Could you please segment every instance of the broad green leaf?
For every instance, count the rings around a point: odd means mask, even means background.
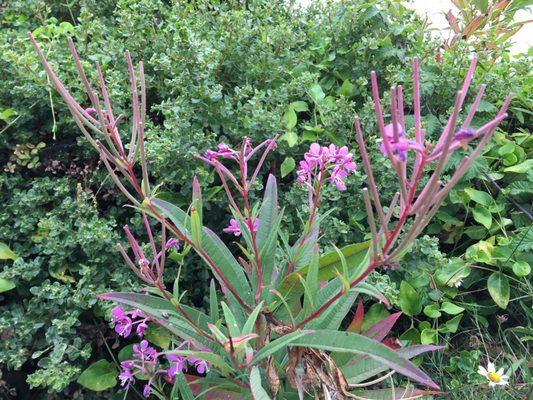
[[[512,269],[513,271],[516,276],[522,277],[527,276],[529,275],[531,271],[531,267],[530,266],[527,262],[523,261],[518,261],[514,263],[513,262]]]
[[[253,400],[271,400],[268,394],[262,386],[261,381],[261,377],[259,369],[256,365],[251,369],[250,378],[250,388]]]
[[[147,340],[161,348],[166,349],[170,347],[171,337],[169,331],[163,327],[152,324],[150,324],[144,335]]]
[[[10,290],[16,287],[16,286],[12,281],[2,278],[0,278],[0,293],[2,293]]]
[[[400,285],[399,303],[402,310],[406,315],[413,316],[417,315],[422,311],[422,306],[420,296],[416,290],[406,281],[402,281]]]
[[[295,110],[293,111],[300,112],[305,112],[309,110],[308,105],[305,101],[296,101],[291,103],[290,102],[290,107]]]
[[[289,130],[290,130],[296,126],[297,122],[297,115],[293,108],[289,107],[282,117],[282,121],[285,125],[288,131]]]
[[[350,98],[357,94],[358,91],[356,86],[351,83],[350,80],[346,79],[338,90],[337,92],[338,94],[347,98]]]
[[[443,302],[440,310],[446,313],[451,315],[455,315],[460,313],[464,311],[464,308],[456,305],[450,302]]]
[[[318,83],[314,83],[309,89],[309,94],[312,100],[317,104],[321,103],[324,99],[325,98],[325,94],[322,88]]]
[[[463,314],[459,314],[454,317],[443,324],[439,327],[439,331],[443,333],[453,333],[457,332],[458,327],[461,320],[463,316]]]
[[[0,260],[11,259],[11,260],[15,260],[18,256],[10,249],[8,245],[2,242],[0,242]]]
[[[286,141],[289,147],[292,147],[298,143],[298,135],[293,131],[288,131],[280,137],[280,141],[282,140]]]
[[[471,200],[479,204],[485,205],[489,205],[492,201],[492,197],[488,193],[470,188],[463,189],[468,195]]]
[[[280,167],[281,177],[283,178],[293,171],[296,165],[296,163],[293,157],[289,156],[285,158]]]
[[[489,277],[487,281],[487,287],[490,295],[494,301],[500,308],[505,309],[508,304],[510,296],[510,291],[508,278],[504,274],[497,272],[493,272]]]
[[[424,308],[423,313],[427,316],[431,318],[437,318],[441,316],[442,315],[437,304],[432,304],[425,307]]]
[[[423,329],[421,333],[421,343],[426,345],[428,344],[432,344],[437,343],[438,335],[437,336],[437,331],[433,329]]]
[[[527,160],[519,164],[508,167],[504,169],[505,172],[524,173],[525,173],[533,169],[533,159],[527,159]]]
[[[275,353],[281,349],[286,347],[296,340],[304,336],[314,332],[315,331],[309,330],[302,330],[304,331],[293,332],[280,337],[274,340],[267,344],[258,351],[253,358],[252,363],[256,364],[263,359]]]
[[[343,352],[366,355],[371,358],[380,362],[399,373],[427,386],[438,389],[438,386],[421,370],[409,361],[399,355],[393,350],[382,344],[374,340],[355,333],[330,330],[320,330],[296,340],[290,346],[296,346],[309,347],[328,351],[339,352]]]
[[[384,400],[405,400],[433,398],[432,394],[438,395],[442,392],[433,390],[424,390],[413,388],[394,387],[394,388],[364,390],[360,389],[351,392],[353,395],[360,396],[361,399]]]
[[[490,229],[490,228],[492,224],[492,217],[490,211],[488,211],[485,207],[478,205],[477,204],[473,210],[472,209],[474,219],[479,223],[483,225],[485,228]]]
[[[81,374],[76,381],[84,387],[93,391],[102,391],[116,386],[117,382],[117,377],[119,373],[114,363],[108,361],[104,359],[101,359],[92,364],[86,369]]]

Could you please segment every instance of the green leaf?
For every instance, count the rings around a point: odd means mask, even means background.
[[[205,226],[202,233],[202,247],[205,253],[198,253],[211,268],[217,280],[224,284],[222,279],[204,256],[203,254],[207,254],[212,261],[217,265],[221,272],[232,285],[236,291],[245,301],[250,302],[252,299],[251,290],[242,268],[230,251],[217,235]],[[191,225],[187,214],[177,207],[170,203],[160,199],[153,199],[152,203],[164,216],[171,220],[174,225],[183,233],[189,232],[186,227]]]
[[[293,131],[288,131],[280,137],[280,141],[282,140],[286,141],[289,147],[292,147],[298,143],[298,135]]]
[[[210,288],[210,311],[211,323],[216,323],[219,319],[220,317],[219,313],[218,298],[216,290],[215,283],[213,279],[211,279]]]
[[[442,315],[437,304],[432,304],[427,306],[426,306],[423,311],[425,315],[431,318],[437,318],[441,316]],[[424,342],[421,343],[425,344]]]
[[[114,363],[108,361],[104,359],[101,359],[91,365],[83,371],[77,380],[79,384],[88,389],[95,391],[102,391],[114,387],[117,383],[116,379],[119,373]]]
[[[515,262],[512,267],[514,274],[520,277],[528,276],[529,275],[531,271],[531,267],[530,266],[527,262],[523,261],[518,261],[520,262]]]
[[[150,342],[164,349],[170,348],[171,337],[169,331],[163,327],[152,324],[151,323],[145,333],[145,338]]]
[[[293,108],[289,107],[282,117],[282,121],[285,125],[288,131],[289,130],[290,130],[296,126],[297,122],[297,115]]]
[[[2,293],[10,290],[16,287],[16,286],[12,281],[2,278],[0,278],[0,293]]]
[[[422,308],[420,297],[417,291],[406,281],[402,281],[400,285],[399,304],[402,310],[406,315],[413,316],[417,315],[421,312]]]
[[[261,381],[261,377],[258,366],[254,366],[251,370],[250,377],[250,387],[253,400],[271,400],[268,394],[262,386]]]
[[[461,320],[463,316],[463,314],[459,314],[440,326],[439,329],[442,333],[453,333],[457,332],[458,327]]]
[[[176,384],[174,384],[171,393],[171,400],[194,400],[195,398],[190,388],[189,383],[182,372],[176,375]]]
[[[355,333],[330,330],[320,330],[294,341],[291,346],[309,347],[334,352],[342,352],[366,355],[371,358],[378,361],[401,374],[430,387],[438,389],[437,385],[422,371],[409,361],[399,355],[393,350],[382,344],[370,338]]]
[[[482,224],[485,228],[490,229],[490,228],[492,224],[492,218],[491,214],[486,208],[479,205],[475,205],[477,206],[473,209],[473,214],[474,218],[478,223]]]
[[[487,281],[487,287],[490,295],[494,301],[500,308],[505,309],[508,304],[510,296],[510,291],[508,278],[504,274],[497,272],[493,272],[489,277]]]
[[[464,311],[464,308],[456,305],[450,302],[443,302],[440,310],[446,313],[451,315],[455,315],[460,313]]]
[[[479,204],[486,205],[490,204],[492,202],[492,198],[488,193],[470,188],[463,189],[467,194],[471,200]]]
[[[255,308],[249,316],[242,330],[242,335],[246,335],[253,332],[255,323],[257,319],[258,315],[260,311],[263,306],[263,302],[260,302]]]
[[[505,172],[524,173],[528,172],[529,170],[533,169],[533,159],[527,159],[527,160],[519,164],[508,167],[504,169]]]
[[[293,157],[286,157],[280,166],[281,176],[283,178],[293,171],[296,165],[296,163]]]
[[[357,87],[351,83],[348,79],[346,79],[338,90],[337,92],[338,94],[347,98],[350,98],[354,96],[358,93]]]
[[[294,111],[299,112],[305,112],[309,110],[308,105],[305,101],[296,101],[291,103],[290,102],[290,106]]]
[[[281,349],[287,346],[296,340],[300,338],[313,332],[315,332],[311,330],[303,330],[305,331],[293,332],[285,335],[281,337],[270,342],[264,346],[257,352],[253,358],[252,363],[256,364],[263,359],[275,353]]]
[[[422,330],[420,338],[421,338],[421,343],[426,345],[428,344],[432,344],[437,343],[438,335],[437,336],[437,331],[433,329],[425,329],[423,330]]]
[[[317,104],[321,103],[324,99],[325,95],[321,86],[317,83],[314,83],[309,89],[309,94],[313,101]]]
[[[0,242],[0,260],[11,259],[11,260],[15,260],[18,256],[10,249],[8,245],[2,242]]]
[[[234,338],[241,335],[240,329],[237,323],[234,315],[225,302],[221,302],[222,309],[224,314],[225,322],[226,320],[226,325],[229,330],[231,337]]]

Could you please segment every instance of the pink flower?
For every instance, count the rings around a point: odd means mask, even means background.
[[[344,182],[344,180],[348,175],[348,173],[344,170],[339,167],[335,167],[330,176],[330,182],[336,185],[336,186],[339,191],[343,191],[346,190],[346,186]]]
[[[474,132],[471,128],[467,128],[465,129],[461,129],[456,133],[455,134],[454,139],[460,141],[464,141],[468,140],[472,138],[474,134]]]
[[[185,368],[185,362],[183,358],[178,355],[172,354],[168,354],[167,357],[172,364],[168,371],[168,375],[172,377],[182,372]]]
[[[326,147],[322,147],[317,143],[311,143],[309,151],[304,154],[304,158],[310,168],[317,166],[323,166],[324,160],[328,155],[328,150]]]
[[[307,162],[303,160],[299,162],[300,169],[298,170],[297,171],[297,179],[298,183],[303,184],[308,181],[308,177],[309,179],[311,175],[311,168]]]
[[[112,309],[113,321],[115,324],[115,332],[120,336],[124,337],[124,338],[128,337],[131,333],[132,328],[133,324],[132,319],[128,317],[120,305]]]
[[[94,113],[95,115],[96,110],[94,108],[90,107],[88,108],[86,108],[85,111],[89,116],[93,116]]]
[[[230,222],[229,226],[223,229],[223,232],[230,234],[233,233],[236,237],[240,236],[242,232],[241,231],[238,225],[238,223],[233,217],[230,221]],[[252,224],[252,231],[255,232],[259,229],[259,219],[255,219]],[[246,218],[244,222],[248,228],[250,227],[250,223],[248,218]]]
[[[173,249],[176,251],[178,251],[180,247],[179,248],[179,243],[177,239],[173,238],[171,238],[166,242],[165,247],[166,250]]]
[[[134,375],[131,370],[134,366],[135,365],[134,361],[131,360],[121,361],[121,366],[122,370],[120,374],[119,375],[119,379],[121,383],[121,386],[125,387],[126,389],[135,381],[134,376]]]
[[[230,222],[229,226],[223,229],[223,232],[230,234],[232,233],[237,237],[241,235],[241,231],[236,220],[232,218],[231,220],[230,218]]]
[[[401,128],[401,126],[397,123],[398,137],[398,141],[395,141],[394,136],[393,124],[389,124],[385,126],[385,140],[388,144],[390,149],[393,154],[397,155],[402,162],[405,162],[407,158],[407,150],[411,149],[419,151],[423,151],[422,146],[418,143],[414,141],[409,140],[405,138],[405,134]],[[387,156],[386,146],[384,142],[380,146],[380,150],[383,155]]]

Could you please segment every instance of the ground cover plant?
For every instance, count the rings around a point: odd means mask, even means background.
[[[51,391],[50,398],[100,398],[94,390],[116,385],[120,362],[131,357],[133,334],[124,342],[105,321],[113,318],[110,302],[96,300],[95,294],[111,290],[130,290],[136,286],[135,277],[116,262],[114,241],[125,242],[117,227],[127,224],[141,243],[149,243],[141,216],[122,206],[123,200],[86,142],[81,139],[64,103],[52,89],[25,34],[32,30],[61,79],[84,108],[91,107],[73,63],[65,62],[70,56],[64,37],[73,35],[91,82],[97,82],[92,61],[100,61],[115,109],[129,117],[130,94],[125,90],[123,51],[130,48],[134,60],[146,60],[147,109],[146,146],[151,178],[160,184],[158,196],[186,210],[190,204],[193,175],[203,188],[203,221],[218,234],[231,251],[239,255],[238,238],[221,232],[229,225],[224,188],[215,170],[190,157],[222,142],[239,146],[246,135],[256,144],[279,134],[276,151],[270,152],[249,193],[251,204],[259,204],[269,173],[275,174],[284,209],[279,236],[296,243],[309,211],[306,191],[295,183],[300,161],[312,142],[350,147],[359,166],[344,179],[346,190],[340,192],[334,184],[322,186],[321,209],[329,212],[320,222],[320,254],[336,254],[335,248],[370,240],[370,225],[361,191],[367,181],[353,128],[353,112],[358,110],[378,191],[384,199],[392,199],[397,188],[394,167],[383,162],[370,87],[370,70],[377,70],[385,104],[389,102],[389,85],[402,83],[407,105],[412,103],[412,74],[404,63],[421,54],[421,124],[429,141],[435,142],[451,112],[451,101],[476,47],[481,52],[472,87],[487,86],[471,126],[477,128],[493,116],[509,91],[515,93],[505,119],[426,228],[392,270],[376,269],[366,279],[382,292],[389,304],[376,304],[368,294],[361,294],[340,327],[345,330],[356,319],[354,331],[362,333],[397,309],[403,312],[384,342],[390,345],[442,345],[446,348],[414,359],[450,397],[493,398],[527,397],[529,374],[528,340],[531,335],[530,239],[531,177],[528,167],[531,152],[529,55],[511,60],[504,43],[484,51],[471,39],[458,40],[452,46],[437,52],[440,42],[427,37],[423,22],[398,2],[375,2],[314,4],[307,11],[269,2],[214,4],[210,1],[181,8],[164,2],[70,2],[66,7],[54,2],[13,1],[2,10],[1,61],[5,77],[0,86],[4,202],[2,236],[2,327],[2,396],[29,396],[25,383]],[[183,257],[182,248],[167,254],[165,287],[171,290],[178,269],[185,294],[179,300],[208,314],[211,274],[193,250]],[[477,374],[478,364],[487,369],[487,359],[505,367],[510,385],[490,389],[486,375]],[[144,334],[152,347],[165,348],[169,336],[152,326]],[[447,182],[462,159],[458,151],[441,172]],[[108,378],[104,386],[91,386],[87,379],[96,372]],[[413,109],[406,105],[405,125],[414,126]],[[138,381],[138,394],[132,387],[127,396],[142,397],[143,382]],[[102,395],[123,399],[116,386]],[[65,304],[75,312],[63,320]],[[464,99],[468,106],[475,100],[475,91]],[[44,398],[45,392],[33,390],[31,395]],[[406,382],[393,375],[397,388]],[[107,238],[103,244],[95,241],[100,234]],[[35,304],[46,305],[45,314]],[[520,2],[511,2],[512,13]],[[87,333],[101,331],[96,338]]]

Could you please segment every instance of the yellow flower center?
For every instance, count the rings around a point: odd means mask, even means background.
[[[501,380],[501,379],[500,375],[495,372],[490,372],[487,374],[487,378],[491,381],[495,383],[499,383]]]

